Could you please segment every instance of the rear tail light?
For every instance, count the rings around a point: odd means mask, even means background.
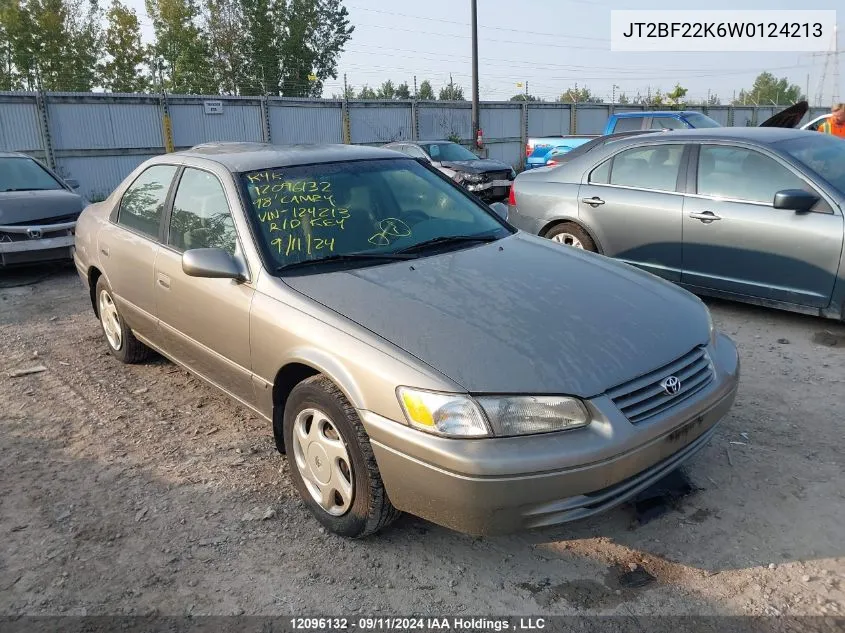
[[[526,145],[526,157],[530,156],[533,152],[533,148],[534,149],[531,145]]]
[[[510,188],[509,193],[508,204],[512,206],[516,205],[515,193],[515,189],[513,183]]]
[[[558,164],[558,162],[556,160],[552,159],[546,163],[546,166],[553,166]]]

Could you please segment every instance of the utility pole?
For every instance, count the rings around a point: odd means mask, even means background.
[[[343,81],[344,88],[343,93],[343,99],[348,101],[347,73],[345,73],[344,72]]]
[[[526,101],[528,101],[529,93],[529,88],[528,81],[526,81],[525,84],[525,89]]]
[[[414,99],[418,99],[417,77],[415,74],[413,78],[414,86]]]
[[[472,133],[473,141],[478,138],[479,124],[479,82],[478,59],[477,9],[477,0],[471,0],[472,55]]]

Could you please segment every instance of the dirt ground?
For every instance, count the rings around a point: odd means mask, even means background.
[[[407,516],[380,536],[353,543],[324,533],[299,502],[288,476],[286,459],[275,452],[269,426],[165,360],[125,367],[110,357],[75,271],[65,267],[0,272],[0,615],[365,614],[435,613],[500,615],[585,614],[845,614],[845,503],[842,406],[845,394],[845,327],[834,322],[734,304],[710,302],[716,323],[736,340],[741,350],[743,373],[737,404],[710,445],[684,468],[696,491],[660,517],[640,526],[630,506],[559,528],[497,538],[470,538]],[[650,582],[638,587],[625,586],[623,574],[634,569]],[[44,365],[43,373],[12,378],[11,371]]]

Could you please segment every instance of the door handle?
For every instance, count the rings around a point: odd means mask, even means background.
[[[170,289],[170,278],[163,274],[158,274],[157,281],[159,285],[165,289]]]
[[[108,246],[101,246],[100,249],[101,254],[106,257],[110,256],[109,255],[109,250]]]
[[[721,220],[722,218],[710,211],[706,211],[699,213],[690,213],[689,216],[690,218],[699,220],[706,224],[716,221]]]
[[[588,204],[595,207],[605,204],[605,201],[598,197],[599,196],[595,196],[591,198],[582,198],[582,203]]]

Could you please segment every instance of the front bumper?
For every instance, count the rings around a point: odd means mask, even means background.
[[[715,427],[732,406],[738,389],[739,361],[734,344],[721,334],[716,345],[709,348],[716,375],[708,387],[683,403],[646,422],[632,425],[604,395],[587,402],[595,418],[589,427],[568,432],[510,438],[459,440],[430,436],[367,411],[361,413],[390,501],[399,509],[456,530],[476,535],[499,534],[563,523],[599,513],[625,502],[682,464],[700,450],[715,433]]]
[[[513,181],[509,180],[496,180],[491,182],[474,184],[470,183],[463,183],[463,186],[469,191],[485,201],[492,202],[499,201],[507,199]]]

